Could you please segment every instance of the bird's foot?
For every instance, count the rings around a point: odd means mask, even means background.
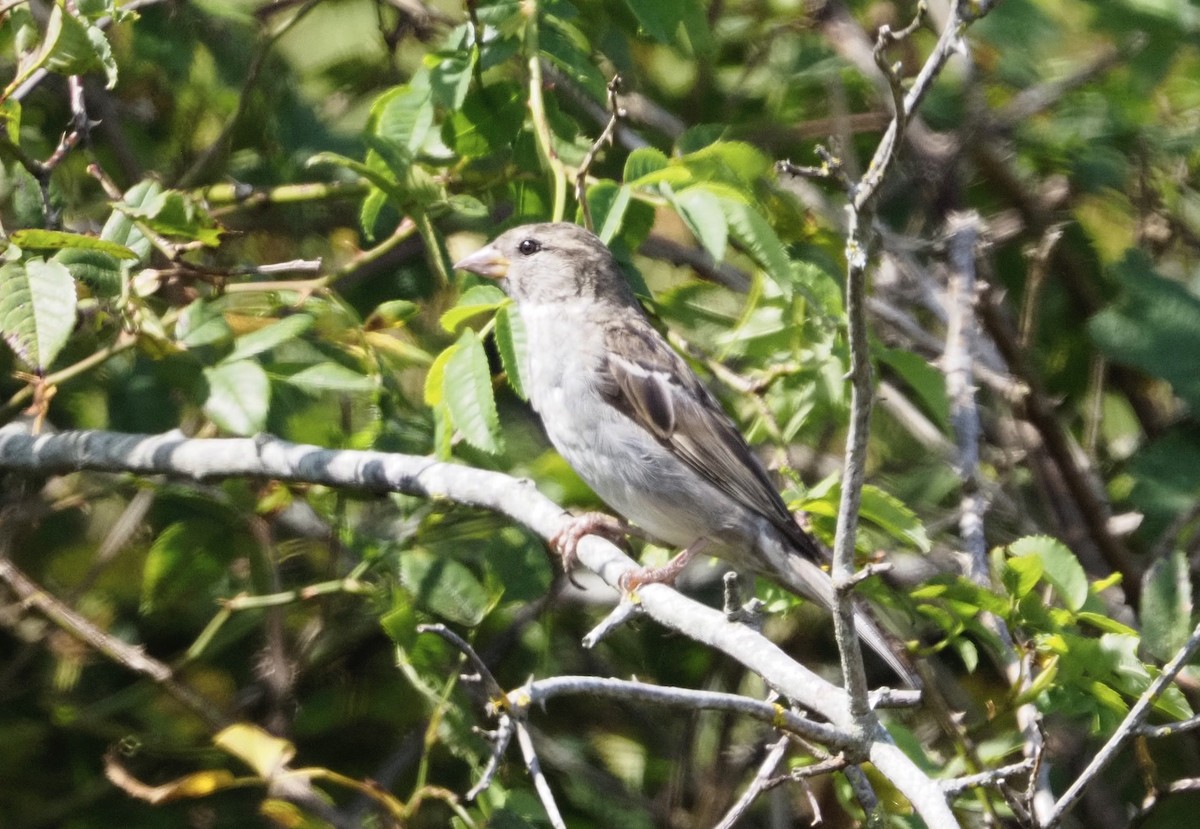
[[[582,538],[588,535],[598,535],[627,550],[626,537],[631,530],[626,523],[607,514],[596,512],[590,512],[577,516],[572,516],[570,521],[549,540],[550,548],[559,556],[564,572],[569,574],[578,562],[577,549]]]
[[[638,587],[645,584],[660,583],[671,585],[695,555],[701,552],[709,543],[707,538],[700,538],[676,555],[661,567],[644,567],[630,571],[622,575],[619,580],[620,587],[626,592],[633,592]]]

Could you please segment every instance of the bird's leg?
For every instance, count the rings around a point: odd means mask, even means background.
[[[626,523],[607,514],[596,512],[591,512],[571,517],[570,521],[549,540],[550,547],[560,557],[564,572],[569,574],[577,562],[577,547],[582,538],[590,534],[598,535],[611,541],[618,546],[627,549],[626,538],[632,529]]]
[[[657,583],[672,584],[678,576],[694,556],[704,550],[709,544],[709,538],[701,537],[676,555],[664,565],[656,568],[644,567],[626,573],[621,576],[619,582],[621,588],[627,592],[631,592],[643,584]]]

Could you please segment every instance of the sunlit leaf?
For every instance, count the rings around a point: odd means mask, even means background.
[[[1068,548],[1056,539],[1046,536],[1029,536],[1016,540],[1007,547],[1014,556],[1035,556],[1040,560],[1045,578],[1051,584],[1068,609],[1075,611],[1082,609],[1089,596],[1087,577],[1077,558]]]
[[[482,344],[473,330],[467,328],[462,333],[445,365],[443,383],[445,400],[455,425],[470,444],[486,452],[497,453],[502,447],[499,419],[493,394],[487,357]]]
[[[512,305],[501,308],[496,317],[495,337],[498,351],[510,386],[522,399],[527,399],[527,394],[524,388],[524,380],[526,373],[526,361],[527,339],[524,324]]]
[[[9,262],[0,267],[0,334],[17,355],[29,366],[39,371],[45,371],[65,344],[75,324],[76,302],[75,284],[67,267],[57,262],[32,259],[25,262]]]
[[[252,435],[265,430],[270,398],[270,386],[267,374],[259,364],[252,360],[241,360],[236,362],[224,362],[203,371],[208,393],[203,405],[205,414],[224,431],[237,435]]]
[[[455,306],[443,313],[439,321],[444,329],[452,333],[458,330],[462,323],[476,316],[493,311],[508,303],[509,299],[498,287],[488,284],[474,285],[462,294]]]
[[[257,726],[249,723],[239,722],[222,729],[213,739],[214,743],[224,751],[239,758],[264,779],[271,779],[293,759],[296,753],[295,746],[288,741],[274,736]]]

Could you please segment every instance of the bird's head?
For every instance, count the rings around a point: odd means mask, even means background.
[[[455,268],[469,271],[485,277],[501,280],[506,291],[519,305],[524,303],[537,304],[559,302],[581,297],[623,303],[633,302],[633,295],[611,253],[598,237],[581,227],[570,223],[540,223],[520,226],[506,231],[488,245],[455,264]]]

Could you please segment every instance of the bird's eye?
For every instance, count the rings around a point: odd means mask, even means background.
[[[518,249],[521,254],[527,256],[531,255],[541,250],[541,243],[531,238],[528,238],[520,242]]]

